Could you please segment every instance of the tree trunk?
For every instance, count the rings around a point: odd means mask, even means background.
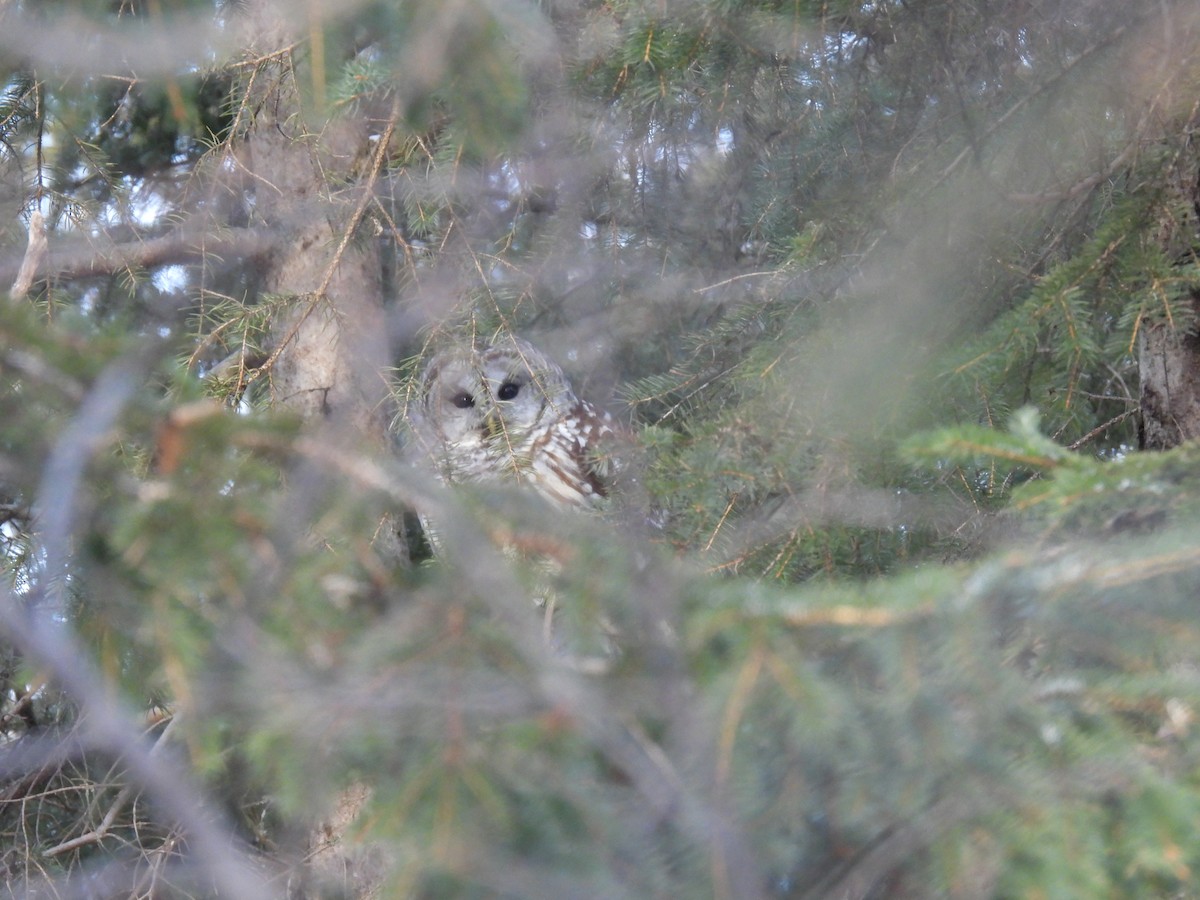
[[[1192,330],[1185,331],[1168,323],[1159,322],[1142,328],[1139,339],[1140,410],[1139,442],[1141,449],[1154,450],[1168,449],[1200,435],[1200,337]]]
[[[368,157],[370,131],[363,120],[333,121],[317,133],[306,128],[291,70],[274,65],[259,74],[274,76],[247,139],[246,163],[255,183],[256,214],[287,235],[263,276],[266,292],[292,299],[292,307],[274,322],[268,375],[274,399],[310,420],[331,419],[337,428],[352,427],[365,436],[381,437],[386,423],[384,413],[385,385],[380,374],[387,363],[379,257],[373,241],[354,240],[356,202],[362,194],[350,190],[346,199],[332,197],[330,184],[355,184],[357,162]]]
[[[1200,337],[1196,330],[1200,317],[1200,294],[1193,293],[1190,300],[1190,315],[1177,316],[1174,321],[1157,321],[1144,325],[1138,334],[1140,395],[1139,448],[1150,450],[1163,450],[1200,436]],[[1174,162],[1172,170],[1165,174],[1166,189],[1160,221],[1158,240],[1169,258],[1192,263],[1200,249],[1200,162],[1190,150],[1184,150]]]
[[[262,281],[266,294],[289,302],[273,323],[265,368],[274,402],[296,411],[316,430],[336,435],[339,443],[357,438],[386,452],[387,392],[383,373],[390,360],[383,313],[381,267],[376,241],[355,239],[372,185],[363,179],[364,161],[385,150],[390,128],[372,145],[370,123],[364,117],[307,122],[289,48],[296,39],[269,0],[257,0],[246,9],[251,27],[250,46],[258,61],[243,110],[253,116],[237,154],[252,179],[255,213],[266,226],[285,234],[276,253],[264,262]],[[371,793],[366,785],[353,785],[338,797],[324,819],[310,827],[295,896],[329,896],[329,891],[359,900],[377,895],[382,875],[375,848],[351,845],[346,835]],[[408,556],[395,516],[388,516],[376,531],[375,550],[383,565],[404,566]]]

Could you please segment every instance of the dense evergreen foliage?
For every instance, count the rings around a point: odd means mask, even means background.
[[[1195,443],[1146,453],[1148,334],[1196,349],[1200,14],[1191,2],[724,0],[270,2],[15,0],[0,8],[0,284],[15,286],[0,313],[0,879],[12,897],[1186,897],[1195,893],[1200,760],[1196,738],[1200,496]],[[562,363],[580,394],[615,411],[628,427],[623,489],[599,516],[551,509],[523,490],[442,487],[405,454],[404,408],[429,345],[495,331],[526,335]],[[421,537],[416,511],[438,521],[438,554]]]

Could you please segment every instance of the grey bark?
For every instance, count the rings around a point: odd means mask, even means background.
[[[359,161],[368,156],[370,134],[365,121],[330,122],[320,132],[310,130],[299,114],[300,104],[290,71],[273,62],[262,71],[269,83],[246,143],[246,162],[255,184],[256,211],[268,225],[284,235],[263,276],[267,292],[294,298],[289,312],[274,324],[268,372],[273,398],[309,419],[332,419],[338,427],[351,426],[364,435],[381,436],[384,426],[385,385],[380,375],[387,361],[379,259],[373,241],[347,238],[359,194],[351,189],[345,197],[332,195],[330,184],[354,184]]]
[[[1192,294],[1189,307],[1169,321],[1153,321],[1144,325],[1139,333],[1140,422],[1139,427],[1139,445],[1141,449],[1164,450],[1200,436],[1200,335],[1196,332],[1200,317],[1200,295]],[[1167,190],[1163,200],[1158,239],[1168,256],[1181,262],[1193,262],[1200,248],[1200,164],[1189,143],[1188,148],[1178,153],[1167,179]]]
[[[1140,405],[1141,419],[1139,442],[1142,449],[1164,450],[1200,436],[1200,338],[1194,331],[1172,326],[1168,323],[1157,323],[1142,329],[1139,341]]]

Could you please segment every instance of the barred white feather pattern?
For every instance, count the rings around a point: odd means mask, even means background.
[[[509,336],[483,348],[470,345],[447,349],[435,355],[426,366],[420,385],[417,410],[411,416],[418,441],[432,459],[444,482],[511,480],[529,485],[551,502],[565,506],[595,506],[607,493],[610,469],[604,450],[616,433],[611,416],[575,396],[562,370],[529,343]]]
[[[534,437],[531,448],[528,475],[529,481],[544,496],[554,501],[570,505],[593,505],[606,496],[608,487],[598,464],[602,459],[603,445],[615,436],[610,415],[599,411],[585,401],[577,400],[572,408]]]

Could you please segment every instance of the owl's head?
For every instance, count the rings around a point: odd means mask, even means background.
[[[419,385],[419,435],[440,454],[456,476],[481,477],[497,459],[506,460],[509,467],[521,465],[536,434],[574,402],[574,395],[560,368],[523,340],[508,336],[482,349],[472,346],[453,347],[436,354],[426,366]]]

